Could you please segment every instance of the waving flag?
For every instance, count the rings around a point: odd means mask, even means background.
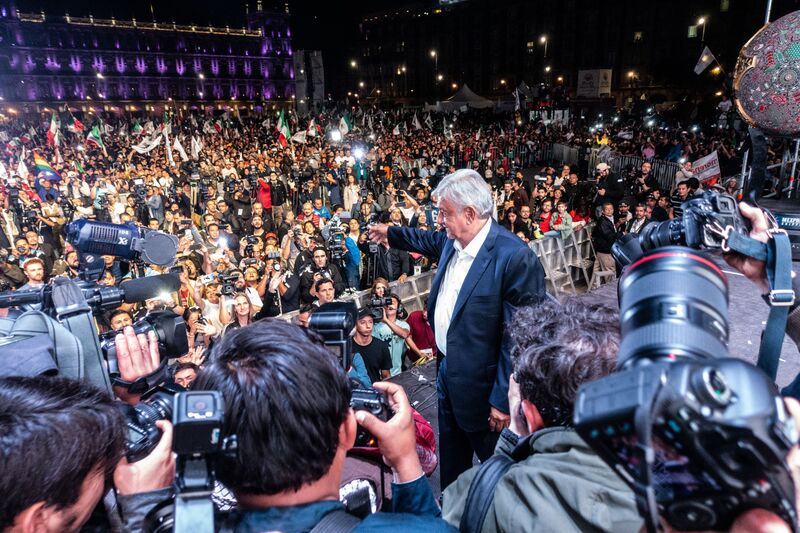
[[[701,54],[695,67],[694,72],[699,75],[708,68],[709,64],[710,65],[717,60],[708,47],[706,46]]]
[[[98,126],[94,126],[87,136],[86,141],[87,144],[93,145],[103,150],[105,154],[105,147],[101,137],[100,131]]]
[[[55,111],[53,111],[51,115],[51,119],[49,127],[47,133],[47,144],[51,146],[55,146],[57,141],[58,129],[58,125]]]
[[[352,130],[352,124],[348,115],[346,113],[341,117],[338,128],[343,137]]]
[[[135,137],[143,133],[143,128],[140,123],[137,120],[133,125],[132,129],[132,133]]]
[[[412,123],[415,130],[421,130],[422,126],[418,118],[416,113],[414,113],[414,115]]]
[[[83,124],[70,113],[67,118],[66,126],[68,131],[72,133],[79,134],[83,132],[85,128]]]
[[[52,167],[38,152],[34,150],[33,152],[34,160],[36,167],[38,171],[45,174],[45,178],[51,181],[61,181],[61,176]]]
[[[280,111],[279,118],[277,128],[279,135],[279,142],[282,147],[286,147],[288,141],[291,137],[291,135],[289,127],[283,111]]]

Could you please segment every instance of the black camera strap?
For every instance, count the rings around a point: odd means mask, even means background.
[[[637,441],[635,453],[639,456],[639,481],[635,480],[633,488],[638,512],[643,517],[647,533],[656,533],[660,528],[659,513],[653,483],[652,471],[655,461],[655,453],[652,446],[652,435],[653,413],[657,411],[655,407],[662,389],[663,379],[658,379],[659,384],[651,397],[650,402],[644,401],[637,408],[634,417],[634,424],[636,429]]]
[[[770,290],[765,297],[770,309],[760,346],[757,365],[770,379],[775,380],[779,364],[779,359],[790,309],[795,303],[795,293],[792,286],[791,246],[787,232],[778,228],[774,221],[769,232],[771,237],[765,244],[727,228],[723,247],[724,251],[734,251],[765,263],[765,269]]]

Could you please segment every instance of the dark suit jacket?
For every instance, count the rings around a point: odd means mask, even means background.
[[[465,279],[456,302],[447,336],[447,371],[443,378],[452,397],[453,410],[459,426],[466,431],[487,430],[490,405],[508,414],[508,383],[512,368],[509,343],[503,329],[517,307],[531,304],[545,296],[544,272],[535,254],[518,238],[492,220],[490,230],[485,242],[475,259]],[[449,261],[454,255],[454,241],[447,238],[446,233],[419,230],[403,227],[390,227],[388,234],[390,246],[420,253],[432,258],[438,258],[438,268],[432,284],[428,301],[430,321],[433,327],[438,293]]]

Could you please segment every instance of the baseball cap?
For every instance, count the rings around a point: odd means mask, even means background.
[[[273,232],[268,232],[270,233],[266,233],[264,237],[266,239],[264,240],[272,239],[277,240],[277,235]]]
[[[367,307],[363,307],[358,310],[357,316],[357,320],[359,320],[368,316],[372,317],[371,312],[371,310]]]

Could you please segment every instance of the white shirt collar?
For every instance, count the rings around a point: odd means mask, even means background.
[[[491,218],[488,218],[485,222],[482,228],[470,242],[466,247],[462,248],[461,244],[457,240],[453,242],[455,250],[460,253],[462,252],[471,257],[475,258],[483,245],[488,235],[491,228]]]

